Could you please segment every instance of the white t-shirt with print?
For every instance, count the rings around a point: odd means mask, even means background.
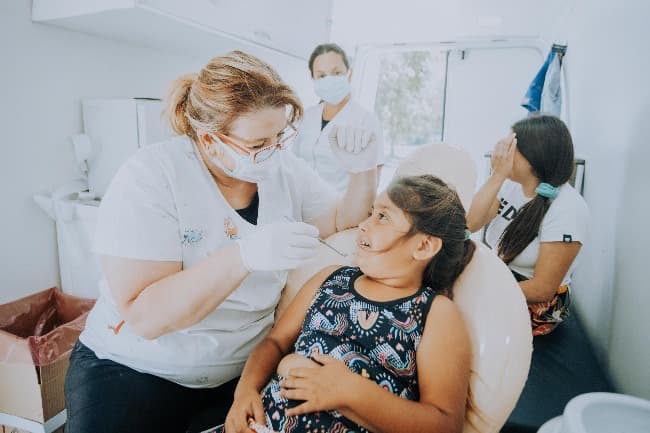
[[[194,143],[187,137],[178,137],[142,149],[130,158],[118,171],[102,201],[99,211],[94,248],[97,254],[145,260],[180,261],[187,270],[206,256],[254,230],[255,226],[244,220],[224,199],[202,160]],[[116,327],[122,320],[105,278],[100,283],[100,296],[88,319],[80,340],[95,352],[99,358],[110,359],[139,371],[152,374],[189,387],[215,387],[238,376],[251,350],[269,331],[274,321],[274,311],[286,281],[287,271],[274,272],[252,272],[226,300],[200,322],[188,328],[148,340],[135,334],[127,322],[116,332]],[[279,153],[280,163],[258,187],[259,201],[258,224],[284,221],[288,216],[297,221],[311,221],[336,204],[336,192],[305,163],[290,152],[283,151]],[[183,289],[179,287],[178,296],[183,297]]]
[[[341,165],[331,149],[328,137],[333,125],[352,126],[372,132],[379,147],[378,160],[378,165],[384,164],[384,145],[382,128],[377,116],[351,99],[321,131],[324,104],[320,103],[307,109],[298,128],[298,134],[291,146],[294,153],[306,161],[325,180],[335,186],[338,191],[342,192],[346,190],[349,180],[349,174]]]
[[[528,278],[532,278],[534,274],[534,268],[537,261],[541,242],[579,242],[584,245],[588,234],[589,214],[587,205],[584,198],[568,183],[559,187],[558,196],[553,200],[542,221],[538,236],[508,265],[512,270]],[[520,184],[506,179],[497,196],[500,203],[497,216],[490,223],[486,231],[486,241],[491,248],[496,249],[499,239],[506,228],[514,218],[517,212],[531,199],[525,196]],[[570,283],[572,274],[576,267],[579,258],[575,259],[562,281],[563,285]]]

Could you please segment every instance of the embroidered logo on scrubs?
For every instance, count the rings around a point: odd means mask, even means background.
[[[229,239],[234,240],[239,239],[240,237],[238,233],[238,228],[231,218],[232,217],[227,217],[225,218],[224,219],[224,233]]]
[[[203,235],[202,230],[198,229],[185,229],[183,236],[182,244],[186,246],[192,244],[196,243],[202,240],[203,239]]]

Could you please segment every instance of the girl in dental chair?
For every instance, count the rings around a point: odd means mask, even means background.
[[[368,218],[358,226],[355,267],[329,267],[316,274],[306,283],[267,337],[254,349],[247,361],[224,427],[226,433],[261,431],[248,423],[253,421],[277,432],[461,432],[464,420],[469,377],[470,349],[467,331],[458,309],[452,301],[452,286],[473,255],[475,246],[468,238],[464,209],[456,193],[436,177],[425,175],[396,179],[377,199]]]

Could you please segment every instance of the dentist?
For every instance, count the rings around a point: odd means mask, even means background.
[[[318,104],[307,109],[298,131],[298,135],[292,147],[295,153],[308,162],[311,167],[319,173],[321,177],[332,184],[339,191],[346,191],[350,176],[333,153],[330,141],[335,134],[347,135],[346,141],[351,147],[352,154],[362,147],[370,138],[374,139],[378,147],[377,167],[383,162],[383,132],[379,121],[375,114],[363,108],[357,103],[351,100],[350,87],[351,72],[348,59],[342,48],[335,44],[323,44],[316,47],[312,53],[308,63],[316,95],[322,100]]]
[[[237,50],[211,60],[199,73],[183,76],[173,84],[167,103],[167,116],[178,137],[141,149],[120,168],[101,203],[94,247],[100,258],[103,272],[99,298],[72,353],[66,380],[67,433],[98,432],[180,432],[201,430],[222,423],[231,404],[235,386],[248,355],[273,326],[276,307],[289,270],[298,267],[315,256],[319,237],[356,225],[365,218],[375,197],[377,142],[370,140],[355,154],[344,134],[334,135],[333,153],[350,174],[349,185],[341,197],[302,160],[282,149],[294,136],[293,124],[301,118],[302,106],[292,90],[267,63]],[[209,414],[203,424],[196,415]]]

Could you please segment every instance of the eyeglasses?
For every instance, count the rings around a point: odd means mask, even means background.
[[[217,131],[216,134],[222,141],[231,145],[248,155],[252,158],[253,163],[260,163],[266,160],[274,154],[276,150],[282,149],[292,138],[294,138],[297,132],[294,128],[289,127],[282,131],[276,143],[267,145],[255,150],[250,149],[249,147],[239,143],[231,138]]]

